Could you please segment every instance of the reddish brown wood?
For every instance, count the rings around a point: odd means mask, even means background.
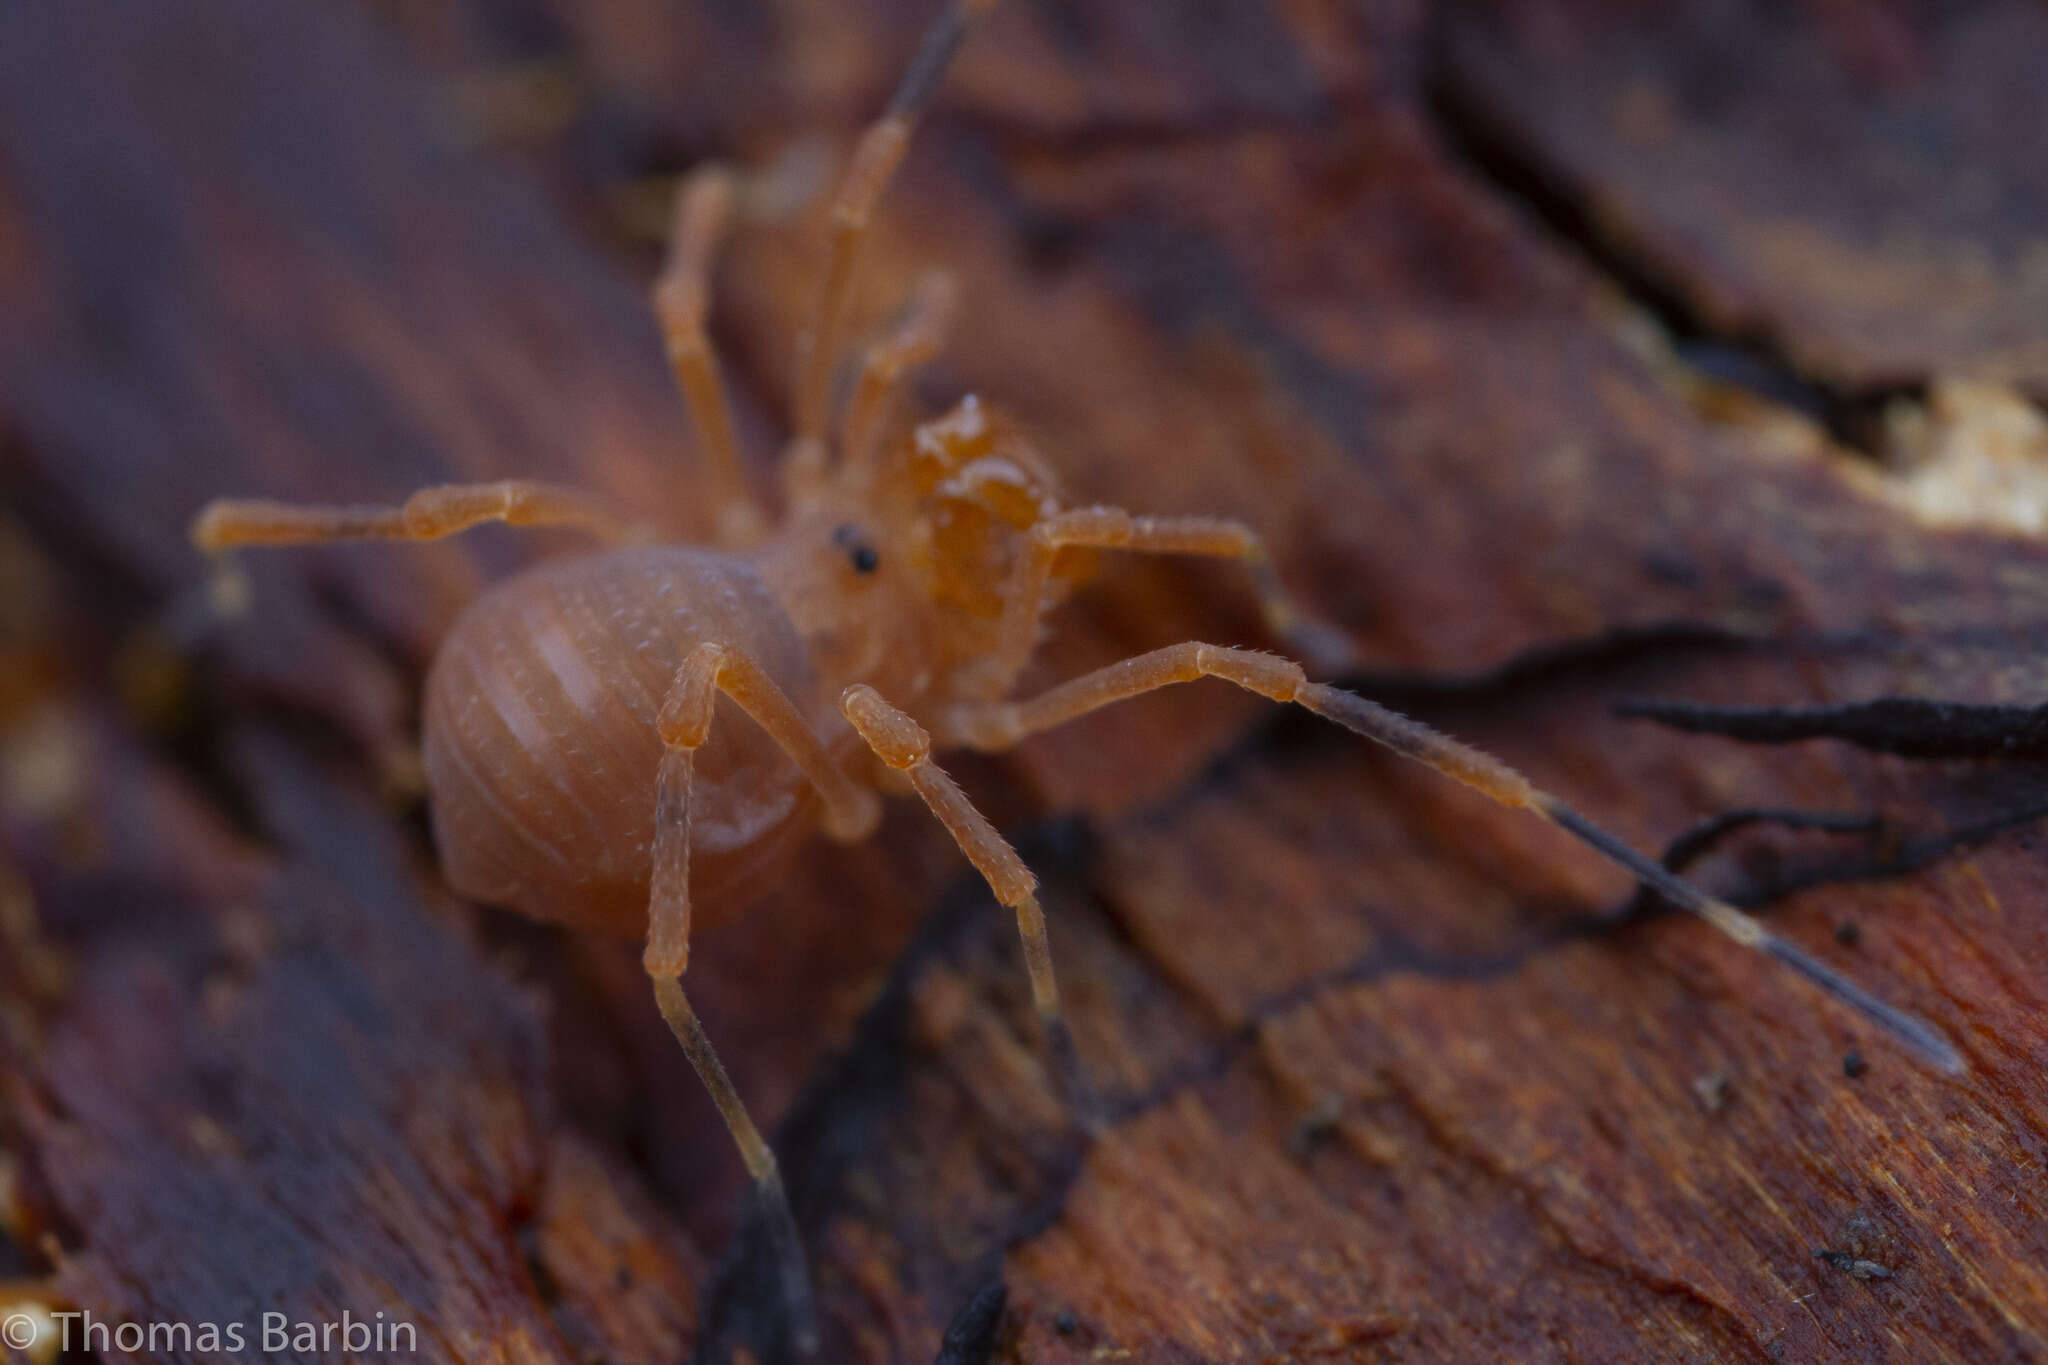
[[[1852,391],[1966,377],[2020,384],[2038,395],[2048,388],[2048,277],[2041,224],[2048,210],[2034,158],[2010,133],[2048,118],[2039,54],[2048,37],[2048,16],[2026,2],[1904,3],[1870,0],[1796,6],[1683,4],[1648,8],[1569,1],[1461,6],[1451,23],[1445,95],[1477,135],[1539,177],[1633,268],[1693,309],[1715,333],[1769,344],[1808,377]]]

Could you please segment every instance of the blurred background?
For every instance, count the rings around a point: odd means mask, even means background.
[[[1937,1079],[1773,967],[1630,901],[1629,887],[1553,834],[1218,685],[1164,693],[956,772],[1040,872],[1084,1061],[1116,1120],[1084,1148],[1043,1075],[1012,928],[919,810],[898,808],[869,845],[809,850],[745,920],[703,937],[691,989],[788,1169],[827,1316],[826,1360],[928,1361],[977,1290],[1004,1283],[1008,1308],[952,1360],[2016,1360],[2048,1355],[2042,1027],[2048,460],[2048,12],[2031,3],[1230,0],[1167,7],[1010,0],[969,41],[879,218],[858,310],[873,323],[933,264],[960,278],[963,325],[916,388],[924,412],[976,391],[1020,417],[1080,500],[1243,517],[1270,539],[1281,574],[1366,660],[1352,684],[1482,744],[1959,1040],[1969,1075]],[[677,177],[713,157],[759,177],[717,278],[713,321],[762,489],[784,433],[796,325],[818,286],[818,196],[909,58],[935,4],[641,0],[192,0],[0,6],[0,1298],[143,1322],[404,1316],[438,1359],[784,1359],[726,1136],[651,1009],[634,953],[456,902],[437,881],[417,770],[418,679],[455,612],[484,584],[572,540],[489,529],[441,546],[319,548],[252,557],[249,611],[213,622],[187,522],[214,495],[392,503],[427,483],[518,476],[584,485],[687,539],[708,529],[691,438],[646,301]],[[1244,582],[1225,567],[1114,563],[1060,618],[1029,685],[1187,638],[1270,647]]]

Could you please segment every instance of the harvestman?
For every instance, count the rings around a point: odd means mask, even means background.
[[[1086,571],[1065,549],[1234,558],[1252,569],[1269,627],[1306,652],[1318,630],[1289,606],[1257,536],[1237,522],[1065,506],[1048,469],[1014,426],[970,397],[905,440],[884,438],[904,373],[937,351],[951,311],[951,286],[936,276],[921,284],[891,332],[864,351],[843,404],[833,401],[860,250],[874,209],[959,42],[994,0],[957,0],[930,30],[883,116],[863,133],[830,209],[830,241],[820,301],[798,344],[792,437],[782,464],[787,507],[777,521],[750,494],[716,356],[705,331],[710,267],[730,214],[736,182],[723,168],[700,168],[685,181],[654,301],[707,464],[721,548],[648,543],[578,491],[522,481],[426,488],[398,507],[303,507],[263,501],[215,501],[194,522],[193,539],[205,550],[367,538],[434,540],[487,522],[585,528],[610,548],[544,562],[494,587],[466,609],[437,653],[424,690],[423,745],[437,841],[448,882],[461,894],[583,928],[645,936],[644,964],[662,1013],[720,1109],[768,1211],[796,1335],[814,1341],[807,1274],[773,1155],[752,1122],[682,990],[693,913],[710,922],[741,911],[778,853],[817,824],[841,842],[866,838],[879,818],[872,763],[857,763],[863,748],[904,776],[1017,920],[1037,1014],[1071,1098],[1085,1095],[1061,1010],[1034,876],[930,755],[935,746],[998,750],[1117,701],[1207,676],[1301,706],[1503,803],[1545,817],[1739,943],[1775,957],[1946,1072],[1962,1059],[1933,1027],[1889,1006],[1736,909],[1699,891],[1488,756],[1353,694],[1310,681],[1297,663],[1264,653],[1192,642],[1157,650],[1091,672],[1029,699],[1010,698],[1045,616]]]

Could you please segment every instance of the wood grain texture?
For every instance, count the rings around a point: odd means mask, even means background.
[[[1681,103],[1664,126],[1715,175],[1684,183],[1726,210],[1703,218],[1599,103],[1692,30],[1640,31],[1600,8],[1289,4],[1189,9],[1014,4],[970,46],[882,221],[862,315],[878,316],[930,262],[960,274],[967,323],[920,390],[931,403],[978,390],[1029,423],[1077,493],[1154,511],[1240,514],[1273,539],[1286,580],[1360,646],[1363,688],[1500,754],[1647,849],[1746,808],[1854,815],[1848,832],[1749,821],[1696,849],[1689,871],[1959,1040],[1968,1075],[1928,1076],[1794,981],[1678,918],[1631,914],[1629,887],[1549,830],[1212,683],[1147,699],[958,771],[1039,872],[1082,1056],[1114,1122],[1084,1146],[1048,1086],[1012,928],[915,808],[858,850],[811,849],[753,915],[704,937],[692,993],[781,1151],[817,1268],[830,1360],[924,1361],[992,1276],[1008,1284],[995,1360],[1994,1360],[2048,1355],[2042,1003],[2048,948],[2039,760],[1921,762],[1827,741],[1763,748],[1617,716],[1630,697],[1782,707],[1902,695],[2038,706],[2048,558],[2037,538],[1933,520],[1799,411],[1704,376],[1604,273],[1618,256],[1681,288],[1709,329],[1760,330],[1801,370],[1846,387],[2031,377],[2021,321],[1936,281],[1899,307],[1861,275],[1773,274],[1746,228],[1777,215],[1860,260],[1864,159],[1808,174],[1758,153],[1754,132],[1795,94],[1786,67],[1732,59],[1714,73],[1726,120]],[[469,4],[318,7],[194,0],[182,5],[17,6],[0,13],[0,593],[3,1062],[11,1260],[105,1317],[202,1319],[404,1310],[433,1358],[669,1360],[771,1332],[762,1277],[734,1252],[739,1166],[621,950],[453,903],[402,791],[420,673],[455,610],[488,578],[565,542],[488,531],[444,547],[343,549],[261,558],[254,616],[180,664],[152,628],[198,579],[181,528],[216,493],[387,500],[448,476],[573,480],[697,530],[686,425],[641,294],[653,256],[629,234],[638,177],[718,154],[761,166],[819,129],[844,140],[881,98],[930,7]],[[1227,570],[1118,565],[1062,616],[1036,680],[1187,637],[1260,644],[1251,596]],[[751,225],[720,272],[714,327],[733,358],[743,430],[763,453],[777,432],[816,234],[797,222]],[[1526,177],[1570,198],[1594,181],[1624,232],[1574,239],[1473,153],[1444,85],[1524,115]],[[1946,27],[1885,9],[1935,111],[1966,75],[2048,57],[2019,19],[1988,67]],[[2020,262],[2025,244],[1911,180],[1894,209],[1956,251]],[[2016,93],[1944,170],[2011,184],[2026,101]],[[1890,124],[1830,86],[1827,135],[1882,159]],[[1797,55],[1813,39],[1731,11],[1727,50]],[[556,117],[523,123],[511,71],[567,73]],[[498,109],[495,144],[465,136],[460,109]]]
[[[1695,310],[1716,332],[1770,343],[1813,380],[1851,390],[1917,385],[1933,377],[1990,379],[2048,392],[2048,212],[2034,158],[2008,132],[2048,117],[2039,58],[2048,24],[2038,6],[1995,1],[1969,4],[1858,3],[1800,6],[1680,4],[1631,16],[1625,6],[1580,3],[1465,6],[1451,25],[1445,91],[1487,137],[1511,144],[1629,260]]]

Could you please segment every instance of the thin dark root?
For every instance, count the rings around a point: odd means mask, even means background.
[[[1622,701],[1615,709],[1622,716],[1649,720],[1690,733],[1715,734],[1751,743],[1778,744],[1817,739],[1837,739],[1870,751],[1924,759],[2032,756],[2048,753],[2048,706],[1973,704],[1909,697],[1885,697],[1841,705],[1776,707],[1718,706],[1679,701],[1641,699]]]
[[[1730,834],[1753,825],[1774,825],[1784,829],[1855,835],[1874,835],[1883,833],[1883,821],[1879,816],[1853,811],[1812,811],[1796,809],[1751,807],[1724,811],[1703,821],[1673,841],[1660,861],[1675,873],[1682,873],[1687,866],[1705,855],[1717,843]]]
[[[1783,829],[1849,835],[1878,836],[1885,832],[1882,817],[1852,811],[1812,811],[1790,808],[1751,807],[1725,811],[1704,819],[1669,843],[1659,861],[1675,874],[1683,875],[1689,866],[1705,856],[1728,836],[1753,826],[1772,825]],[[1626,919],[1647,913],[1655,903],[1655,893],[1641,887],[1616,919]]]

